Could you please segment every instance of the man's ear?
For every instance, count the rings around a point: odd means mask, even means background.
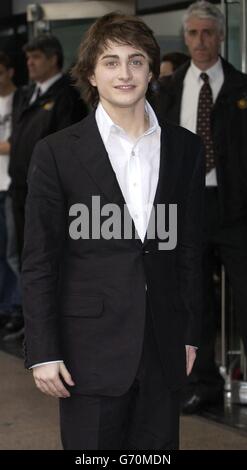
[[[220,42],[224,41],[225,39],[225,35],[223,31],[221,31],[220,36]]]
[[[152,70],[151,72],[150,70],[148,77],[148,82],[150,82],[152,80],[153,76]]]
[[[95,75],[94,74],[88,78],[89,81],[92,86],[96,87],[97,85],[96,84]]]
[[[50,59],[49,57],[51,64],[55,67],[57,67],[57,64],[58,60],[57,55],[53,54],[55,55],[50,56]]]
[[[15,73],[14,68],[9,68],[8,70],[8,74],[11,80],[14,76],[14,71]]]

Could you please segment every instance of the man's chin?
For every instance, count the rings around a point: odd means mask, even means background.
[[[38,81],[38,78],[35,73],[29,72],[29,79],[33,81]]]
[[[123,100],[117,100],[115,101],[115,105],[122,108],[127,108],[136,104],[141,100],[145,98],[145,97],[146,96],[137,98],[129,97],[129,99],[126,95]]]

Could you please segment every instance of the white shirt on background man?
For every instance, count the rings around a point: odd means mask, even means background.
[[[197,114],[198,102],[200,90],[204,82],[200,76],[202,72],[192,61],[184,78],[183,89],[180,117],[180,125],[196,134]],[[220,57],[214,65],[204,72],[208,74],[213,97],[213,104],[216,100],[224,81],[224,74],[221,60]],[[206,186],[217,186],[216,170],[214,167],[206,176]]]

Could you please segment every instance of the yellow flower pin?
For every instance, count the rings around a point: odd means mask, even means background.
[[[243,109],[242,110],[247,108],[247,98],[241,98],[241,99],[237,101],[237,105],[239,109]]]
[[[49,101],[45,103],[42,107],[43,109],[48,111],[52,109],[54,105],[54,101]]]

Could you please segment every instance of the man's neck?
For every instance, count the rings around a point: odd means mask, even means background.
[[[210,69],[212,67],[218,62],[219,56],[211,61],[207,62],[197,62],[193,60],[192,61],[195,66],[203,72]]]
[[[130,138],[134,140],[143,135],[145,131],[149,128],[149,119],[145,111],[145,101],[141,102],[137,106],[129,107],[115,107],[110,105],[103,100],[100,101],[102,105],[114,123],[123,129]]]
[[[41,85],[50,80],[57,75],[61,73],[61,71],[59,70],[57,70],[47,76],[42,78],[38,80],[36,80],[36,83],[42,84]]]

